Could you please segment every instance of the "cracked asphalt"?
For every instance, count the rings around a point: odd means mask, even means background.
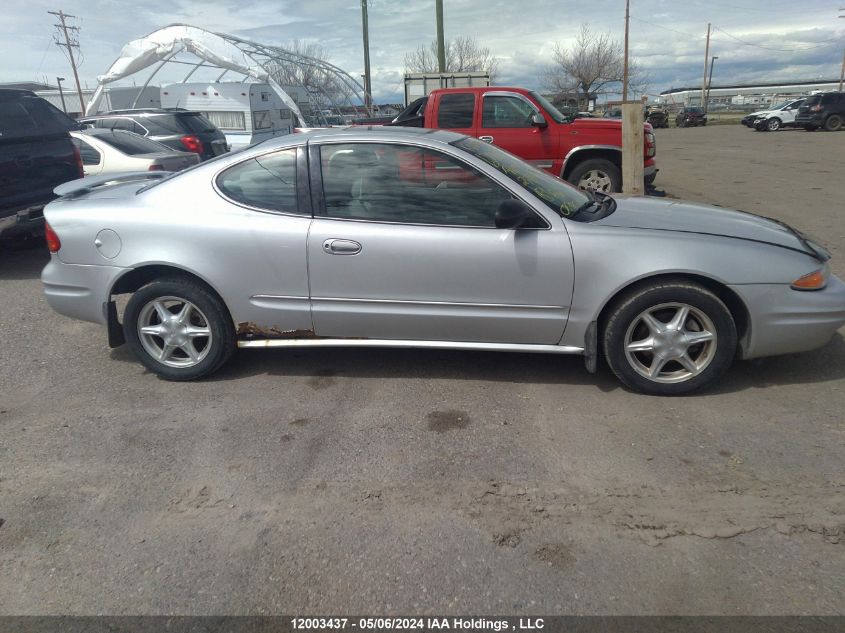
[[[147,373],[124,348],[109,351],[102,329],[53,314],[42,298],[38,275],[47,258],[43,251],[1,251],[0,258],[0,614],[845,614],[845,331],[816,352],[736,364],[717,388],[699,396],[667,399],[635,395],[620,387],[606,368],[590,376],[578,357],[408,350],[243,350],[213,378],[195,383],[167,383]],[[783,220],[821,238],[834,254],[833,270],[844,276],[845,133],[757,133],[738,126],[658,130],[658,187],[673,196],[737,207]]]

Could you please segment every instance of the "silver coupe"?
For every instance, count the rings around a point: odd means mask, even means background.
[[[386,127],[318,130],[271,140],[164,178],[154,173],[84,179],[63,185],[45,212],[51,259],[41,274],[48,303],[61,314],[106,325],[111,347],[125,343],[149,370],[168,380],[191,380],[218,370],[238,347],[393,347],[581,354],[592,372],[601,357],[624,384],[641,392],[666,395],[688,393],[708,385],[725,372],[733,360],[804,351],[824,345],[845,322],[845,284],[828,270],[829,254],[815,242],[785,224],[746,213],[697,204],[582,192],[487,143],[446,131]],[[120,316],[114,297],[132,293]]]

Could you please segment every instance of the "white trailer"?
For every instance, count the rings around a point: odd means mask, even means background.
[[[238,149],[272,137],[290,134],[295,126],[293,114],[268,84],[258,83],[221,82],[217,83],[178,83],[161,86],[161,104],[163,108],[180,108],[200,112],[216,126],[225,136],[231,149]]]

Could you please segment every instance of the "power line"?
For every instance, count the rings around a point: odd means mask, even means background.
[[[781,52],[798,52],[816,49],[824,47],[829,42],[838,41],[833,39],[825,40],[821,43],[817,45],[801,48],[776,48],[748,42],[739,38],[716,26],[712,27],[725,35],[745,45],[762,49]]]

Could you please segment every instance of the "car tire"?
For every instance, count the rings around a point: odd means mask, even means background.
[[[636,391],[653,395],[682,395],[700,390],[711,384],[726,372],[737,353],[737,330],[731,312],[715,294],[699,284],[683,280],[654,282],[631,291],[613,304],[602,332],[602,344],[607,364],[624,385]]]
[[[837,131],[842,128],[843,120],[842,116],[835,114],[831,114],[826,120],[824,126],[825,130],[830,131]]]
[[[605,159],[589,159],[577,165],[568,176],[567,180],[578,188],[596,190],[608,193],[621,191],[621,171],[614,163]]]
[[[123,328],[126,341],[133,353],[146,368],[166,380],[183,381],[198,379],[214,372],[228,360],[236,347],[236,338],[232,321],[227,308],[220,299],[201,284],[186,279],[161,279],[152,282],[135,292],[130,299],[125,310]]]
[[[778,117],[774,117],[767,120],[765,124],[765,128],[769,131],[778,131],[781,127],[781,121]]]

